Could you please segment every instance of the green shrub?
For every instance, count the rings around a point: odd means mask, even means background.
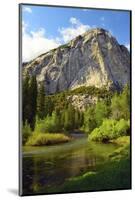
[[[130,89],[128,85],[126,85],[123,89],[123,90],[120,94],[116,93],[113,96],[111,100],[111,104],[112,118],[118,120],[122,118],[126,120],[128,120],[130,117]]]
[[[89,107],[84,113],[84,121],[82,129],[84,131],[87,133],[89,133],[89,132],[93,131],[94,127],[95,129],[97,125],[96,123],[95,112],[95,107],[93,106]]]
[[[124,144],[117,149],[112,153],[109,155],[109,158],[112,160],[120,160],[124,158],[128,158],[129,160],[130,156],[130,143],[126,143]]]
[[[122,119],[118,121],[116,125],[116,129],[119,137],[120,136],[127,135],[127,133],[129,133],[130,126],[129,121],[130,120],[127,121],[123,119]]]
[[[26,145],[31,146],[38,146],[47,145],[51,145],[60,143],[64,143],[70,141],[70,138],[67,136],[63,134],[55,133],[52,134],[48,133],[45,134],[41,133],[33,133],[33,134],[29,139],[26,144]]]
[[[123,119],[119,120],[119,121],[111,119],[107,119],[103,121],[102,125],[98,128],[94,129],[91,133],[90,135],[89,133],[89,140],[104,142],[106,142],[113,139],[118,138],[118,137],[127,135],[128,132],[130,127],[129,122]]]
[[[57,116],[56,112],[53,112],[51,116],[48,116],[42,120],[37,120],[35,128],[35,132],[45,133],[49,132],[50,133],[59,132],[60,130],[60,119],[58,115]]]
[[[117,144],[121,146],[122,145],[129,145],[130,143],[130,136],[125,135],[127,136],[122,136],[117,138],[117,139],[112,140],[112,142]]]
[[[106,106],[106,102],[102,100],[102,101],[97,102],[96,106],[95,107],[95,119],[98,127],[99,126],[102,124],[102,123],[105,117],[106,118],[107,118],[109,114],[109,110],[107,104]]]
[[[24,146],[25,144],[30,136],[31,136],[32,132],[29,124],[26,122],[22,129],[22,142]]]

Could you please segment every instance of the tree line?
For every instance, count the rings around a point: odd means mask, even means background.
[[[49,96],[45,94],[45,87],[43,82],[38,85],[36,80],[36,76],[31,76],[27,74],[23,81],[22,93],[23,93],[23,127],[26,137],[27,138],[30,132],[33,131],[41,133],[49,133],[64,132],[68,131],[68,132],[72,131],[76,129],[82,130],[89,134],[96,128],[100,127],[105,120],[104,127],[108,125],[115,123],[120,120],[119,126],[122,126],[122,124],[127,124],[130,119],[130,88],[127,84],[122,91],[118,92],[117,91],[113,92],[109,92],[104,89],[104,98],[101,98],[101,95],[97,103],[89,106],[83,111],[79,110],[72,106],[72,105],[67,99],[68,94],[69,96],[69,91],[53,95],[49,95]],[[97,90],[92,88],[86,88],[85,91],[92,91],[92,93]],[[78,89],[77,93],[82,93],[82,89]],[[103,93],[102,92],[98,89],[98,94]],[[101,129],[102,127],[98,130],[98,134]],[[106,122],[106,119],[111,120]],[[72,90],[72,95],[74,94]],[[76,89],[75,92],[76,95]]]
[[[27,74],[26,75],[23,81],[22,88],[22,114],[23,124],[24,126],[27,122],[29,124],[31,129],[34,130],[36,121],[36,115],[37,117],[42,119],[44,117],[45,103],[45,93],[44,84],[42,83],[38,86],[36,78],[36,76],[31,76]]]

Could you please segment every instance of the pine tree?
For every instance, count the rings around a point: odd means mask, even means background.
[[[111,108],[112,118],[118,120],[122,118],[125,119],[129,119],[130,117],[130,89],[128,85],[126,85],[123,89],[123,90],[120,94],[116,94],[112,97],[111,104]]]
[[[121,118],[121,110],[120,95],[117,93],[115,93],[111,100],[111,118],[118,120]]]
[[[42,82],[39,87],[38,93],[37,104],[37,115],[39,119],[43,119],[45,115],[45,90],[44,83]]]
[[[64,109],[61,111],[60,118],[61,129],[64,129],[65,119],[65,114],[66,110]]]
[[[71,125],[69,111],[67,110],[65,110],[64,115],[64,130],[68,130],[67,131],[71,130]]]
[[[53,127],[53,132],[57,132],[56,133],[61,131],[61,127],[60,114],[59,112],[53,111],[52,115],[51,119],[52,117],[52,122],[54,129]]]
[[[47,115],[51,116],[54,109],[54,105],[50,97],[49,99],[48,96],[45,95],[45,101],[44,108],[45,106],[44,114],[45,118]]]
[[[84,113],[81,111],[79,114],[79,126],[81,127],[83,125],[84,121]]]
[[[26,74],[26,75],[22,82],[22,113],[23,125],[25,125],[26,121],[28,122],[30,110],[29,101],[29,86],[30,78],[28,74]]]
[[[30,81],[29,92],[29,99],[30,107],[29,120],[30,126],[32,130],[34,130],[36,118],[37,104],[37,85],[36,76],[32,76]]]
[[[130,89],[129,85],[125,85],[125,88],[124,86],[123,91],[121,96],[121,100],[122,112],[122,117],[125,119],[129,119],[130,117]]]
[[[84,113],[84,121],[83,128],[85,132],[90,133],[95,127],[96,129],[97,123],[96,125],[95,111],[95,107],[93,106],[89,107]]]
[[[105,101],[102,100],[102,101],[97,102],[95,109],[95,117],[97,126],[100,126],[102,123],[105,117],[106,118],[107,118],[109,113],[109,110],[105,102]]]
[[[70,130],[73,130],[75,127],[75,111],[74,107],[70,104],[69,103],[68,110],[69,118]]]
[[[75,127],[75,111],[72,105],[69,105],[67,109],[65,110],[64,115],[64,129],[68,131],[71,130],[73,130]]]
[[[36,111],[37,103],[37,84],[36,77],[34,76],[30,77],[27,73],[26,76],[23,81],[22,94],[22,102],[23,106],[22,110],[23,116],[23,125],[25,125],[26,121],[30,126],[33,131],[34,130],[35,124]]]
[[[80,122],[80,118],[79,111],[77,110],[75,110],[74,115],[74,128],[76,128],[76,129],[80,127],[80,123],[79,120]]]

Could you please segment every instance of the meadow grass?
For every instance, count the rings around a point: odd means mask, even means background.
[[[109,141],[115,143],[119,145],[127,145],[125,144],[129,145],[130,143],[130,136],[120,136],[122,137],[118,137],[117,139]]]
[[[26,144],[28,146],[37,146],[50,145],[62,143],[68,142],[72,139],[71,138],[63,134],[59,133],[52,133],[54,134],[47,133],[33,133],[33,134],[28,140]]]
[[[61,190],[62,191],[78,191],[76,190],[83,191],[90,191],[105,190],[124,189],[128,189],[131,187],[130,182],[130,160],[128,159],[122,159],[124,160],[117,161],[113,161],[109,163],[106,163],[102,169],[97,172],[89,172],[78,177],[71,179],[65,183]]]

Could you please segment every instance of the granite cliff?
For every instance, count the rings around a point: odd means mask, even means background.
[[[66,89],[73,89],[77,88],[81,86],[94,86],[99,88],[103,87],[120,89],[121,88],[130,81],[130,54],[126,47],[119,44],[115,38],[107,31],[99,28],[94,29],[90,30],[72,40],[68,43],[39,56],[33,60],[29,62],[23,66],[23,77],[27,72],[31,75],[36,75],[38,83],[44,82],[47,94],[53,94],[57,92],[63,91]]]

